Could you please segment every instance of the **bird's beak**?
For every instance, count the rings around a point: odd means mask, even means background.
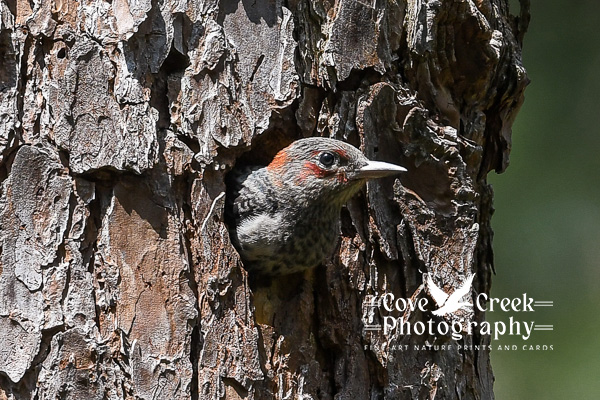
[[[393,164],[384,162],[374,161],[369,161],[366,165],[355,171],[352,177],[354,179],[368,179],[379,178],[397,174],[402,172],[406,172],[408,170],[406,168]]]

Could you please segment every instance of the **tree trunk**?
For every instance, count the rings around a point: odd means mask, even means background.
[[[520,19],[509,15],[507,0],[459,1],[344,0],[234,1],[35,1],[15,0],[0,3],[0,399],[212,399],[216,398],[281,399],[290,398],[339,399],[492,399],[493,378],[489,358],[490,336],[464,335],[463,340],[367,329],[383,321],[383,309],[370,301],[390,292],[397,298],[429,298],[422,284],[424,271],[449,293],[475,272],[474,293],[489,293],[492,264],[491,232],[492,192],[485,175],[507,168],[512,122],[522,101],[527,78],[520,60],[521,43],[528,19],[526,1]],[[343,209],[339,248],[334,256],[311,272],[253,284],[231,243],[223,217],[226,173],[241,164],[266,164],[276,151],[297,138],[317,135],[333,137],[355,144],[371,159],[395,162],[410,170],[399,180],[389,178],[371,183]],[[484,314],[476,310],[436,321],[483,321]],[[404,314],[411,322],[431,320],[429,311]],[[426,344],[453,344],[444,350]]]

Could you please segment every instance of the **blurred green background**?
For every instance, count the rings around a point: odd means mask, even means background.
[[[600,101],[600,2],[593,0],[566,2],[533,0],[531,6],[531,22],[525,40],[522,59],[532,81],[525,93],[525,102],[513,127],[513,143],[510,166],[504,174],[488,176],[494,187],[496,212],[493,217],[496,276],[493,280],[492,297],[513,297],[526,293],[537,300],[554,300],[554,308],[537,309],[535,313],[514,315],[518,319],[554,325],[553,332],[534,331],[529,341],[505,337],[493,343],[492,361],[495,377],[496,399],[600,399],[600,317],[598,311],[600,300]],[[521,351],[522,344],[553,344],[553,351]],[[514,343],[520,345],[517,351],[496,351],[495,346]],[[488,313],[488,319],[508,320],[510,314]],[[511,1],[513,13],[518,10],[515,1]]]

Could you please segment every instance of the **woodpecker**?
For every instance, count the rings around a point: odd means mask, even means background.
[[[370,179],[388,176],[407,171],[403,167],[385,162],[371,161],[353,146],[335,139],[314,137],[297,140],[277,154],[267,167],[252,167],[236,174],[230,179],[227,199],[226,218],[229,224],[232,242],[238,251],[248,272],[274,276],[288,274],[312,268],[318,265],[333,252],[339,230],[341,207]]]

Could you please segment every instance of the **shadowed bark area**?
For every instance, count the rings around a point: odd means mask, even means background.
[[[367,301],[388,292],[398,297],[427,297],[422,274],[427,271],[449,293],[475,272],[474,293],[489,293],[492,267],[491,229],[492,191],[486,180],[487,173],[507,168],[512,123],[523,100],[527,77],[521,62],[521,42],[529,19],[526,1],[518,18],[510,15],[507,0],[459,1],[298,0],[246,1],[32,1],[0,2],[0,399],[238,399],[318,398],[323,399],[491,399],[494,380],[489,360],[489,336],[469,335],[455,343],[448,337],[390,334],[366,329],[366,324],[381,323],[382,316]],[[223,216],[227,172],[244,165],[265,164],[286,144],[305,136],[327,136],[351,142],[372,159],[393,162],[409,168],[404,176],[373,181],[343,209],[338,251],[314,271],[257,282],[248,276],[231,242]],[[482,312],[465,311],[442,319],[484,321]],[[432,316],[419,311],[405,316],[411,321],[425,321]],[[424,346],[431,343],[459,345],[444,351]]]

